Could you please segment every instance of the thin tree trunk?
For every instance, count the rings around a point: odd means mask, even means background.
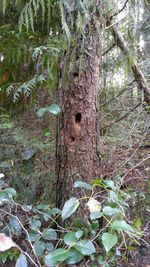
[[[142,71],[138,65],[136,61],[137,60],[133,60],[133,61],[131,64],[131,68],[135,79],[138,84],[140,89],[142,90],[144,94],[144,98],[148,105],[149,103],[150,105],[150,89],[148,85],[146,80]],[[117,26],[114,24],[112,22],[110,18],[107,18],[107,26],[110,27],[112,34],[113,35],[115,40],[116,40],[117,44],[126,56],[130,57],[130,51],[128,45],[125,41],[122,35],[118,30]]]
[[[89,29],[87,29],[85,38],[74,37],[69,49],[69,53],[65,54],[60,63],[58,90],[58,102],[61,108],[62,112],[58,122],[57,151],[57,161],[56,165],[57,181],[57,186],[56,190],[57,198],[57,205],[60,209],[64,203],[71,195],[78,196],[79,192],[73,190],[73,185],[76,180],[81,180],[89,183],[93,179],[99,177],[99,165],[98,142],[99,133],[98,126],[98,98],[100,86],[100,40],[98,31],[94,29],[91,37],[89,33]]]

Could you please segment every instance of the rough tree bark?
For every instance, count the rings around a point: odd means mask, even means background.
[[[71,35],[72,41],[69,48],[69,52],[64,54],[64,56],[61,60],[60,64],[58,88],[58,102],[61,108],[62,112],[58,122],[57,153],[56,154],[57,161],[56,165],[57,181],[57,186],[56,190],[57,198],[56,202],[58,207],[61,208],[65,201],[71,196],[81,194],[78,192],[73,190],[73,185],[76,180],[81,180],[89,183],[93,178],[97,178],[99,175],[99,164],[98,141],[99,132],[98,128],[98,98],[100,87],[100,37],[97,29],[97,25],[100,26],[99,21],[93,17],[92,17],[89,25],[87,26],[84,38],[80,35],[76,33]]]

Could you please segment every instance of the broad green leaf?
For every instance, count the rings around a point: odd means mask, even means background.
[[[48,108],[47,106],[47,110],[51,113],[55,115],[59,115],[61,112],[61,111],[60,107],[56,104],[54,104],[50,105]]]
[[[108,233],[104,233],[102,236],[102,243],[107,253],[109,252],[112,247],[114,247],[117,242],[117,235],[112,234]]]
[[[47,128],[43,130],[43,133],[45,137],[49,137],[51,134],[51,132],[49,128]]]
[[[91,182],[93,186],[100,186],[104,187],[105,185],[103,181],[104,180],[98,179],[93,179]]]
[[[117,208],[113,208],[109,206],[107,206],[103,208],[103,213],[106,215],[110,216],[115,215],[121,213],[121,211]]]
[[[115,190],[116,187],[115,186],[114,182],[111,180],[105,180],[105,184],[108,185],[106,186],[111,188],[111,189]]]
[[[42,241],[37,241],[34,246],[36,254],[37,254],[37,256],[41,257],[43,255],[45,248],[45,243]]]
[[[99,255],[97,259],[97,261],[100,265],[102,267],[110,267],[110,265],[105,261],[101,255]]]
[[[18,259],[16,263],[15,267],[27,267],[28,265],[27,264],[27,260],[25,255],[23,254],[21,254]]]
[[[72,248],[70,251],[70,255],[67,260],[68,261],[66,261],[68,265],[75,264],[79,262],[83,259],[84,256],[79,252],[76,250]]]
[[[74,247],[75,247],[76,251],[77,249],[81,254],[86,255],[90,255],[94,253],[95,253],[95,248],[92,242],[93,241],[87,240],[81,240],[77,242]]]
[[[24,160],[28,160],[32,158],[35,154],[36,153],[35,149],[34,149],[30,147],[29,148],[25,148],[23,152],[21,154],[22,159]]]
[[[95,220],[102,217],[103,215],[103,213],[99,211],[94,211],[90,213],[90,216],[91,220]]]
[[[91,185],[85,182],[81,181],[76,181],[73,186],[73,187],[78,188],[76,187],[84,188],[90,190],[94,189],[93,188]]]
[[[70,251],[66,251],[66,250],[62,248],[57,248],[59,249],[56,249],[48,254],[48,255],[45,256],[45,262],[46,266],[51,267],[55,266],[60,262],[62,262],[68,258],[69,258],[70,254]]]
[[[65,244],[69,246],[73,244],[77,241],[77,239],[75,235],[75,232],[68,232],[70,233],[66,233],[64,236],[64,240]]]
[[[0,165],[1,168],[7,168],[5,169],[13,167],[13,165],[11,161],[3,161]]]
[[[61,111],[60,107],[56,104],[53,104],[44,108],[40,108],[37,112],[37,116],[40,117],[41,117],[47,112],[49,112],[53,114],[54,115],[59,115]]]
[[[55,230],[53,229],[49,229],[47,230],[43,233],[43,237],[48,240],[56,240],[57,238],[57,234]]]
[[[39,117],[43,117],[43,115],[47,112],[47,108],[40,108],[37,112],[37,116]]]
[[[2,191],[6,193],[7,193],[8,196],[11,197],[15,196],[17,192],[16,191],[14,188],[6,188]]]
[[[20,235],[21,233],[22,228],[20,224],[16,218],[12,217],[10,217],[8,226],[9,228],[9,230],[10,228],[12,232],[13,231],[16,235]]]
[[[110,201],[116,203],[118,202],[118,196],[117,195],[114,191],[110,191]]]
[[[3,191],[5,190],[1,190],[0,193],[0,204],[3,204],[3,202],[9,199],[9,198],[6,192]]]
[[[132,233],[136,231],[130,226],[130,225],[125,222],[127,221],[121,220],[122,221],[116,220],[112,223],[111,227],[116,230],[119,231],[123,231],[132,232]]]
[[[75,235],[77,239],[81,238],[81,237],[83,234],[83,230],[79,230],[75,232]]]
[[[35,242],[36,240],[40,238],[40,234],[33,232],[29,232],[29,237],[31,242]]]
[[[30,228],[34,229],[34,230],[38,231],[41,226],[41,221],[34,219],[33,218],[30,222]]]
[[[45,249],[49,251],[55,250],[54,249],[54,245],[53,244],[49,242],[50,243],[45,243]]]
[[[73,197],[67,201],[64,206],[62,210],[62,219],[64,220],[69,217],[75,212],[79,205],[80,204],[78,199],[74,197]]]

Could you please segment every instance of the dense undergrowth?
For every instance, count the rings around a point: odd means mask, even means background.
[[[8,235],[12,238],[5,242],[13,247],[5,251],[1,252],[0,260],[3,266],[21,266],[22,262],[25,266],[74,266],[77,262],[83,266],[133,266],[145,266],[148,262],[149,255],[148,251],[149,235],[148,237],[149,225],[148,217],[149,209],[149,133],[148,129],[149,117],[146,112],[140,110],[136,113],[130,114],[126,120],[111,126],[100,139],[101,161],[101,180],[93,180],[90,185],[78,181],[75,186],[77,190],[82,190],[84,197],[80,199],[72,198],[68,206],[61,211],[55,208],[55,120],[51,117],[37,118],[32,109],[25,114],[21,114],[20,119],[11,118],[6,114],[1,115],[1,161],[0,165],[1,171],[4,175],[1,179],[1,234],[3,242]],[[80,201],[84,207],[84,217],[75,220],[71,216],[71,225],[67,217],[78,208]],[[58,217],[63,217],[64,223],[63,227],[58,224]],[[30,117],[30,121],[26,118]]]

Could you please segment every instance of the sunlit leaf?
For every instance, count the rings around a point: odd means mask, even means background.
[[[40,108],[37,112],[37,116],[39,117],[43,117],[43,115],[47,112],[49,112],[53,114],[54,115],[59,115],[61,111],[60,107],[56,104],[53,104],[44,108]]]
[[[81,238],[81,237],[83,234],[83,230],[79,230],[75,232],[75,235],[77,239]]]
[[[57,234],[55,230],[53,229],[49,229],[45,231],[44,230],[43,236],[45,239],[50,240],[56,240],[57,238]]]
[[[130,225],[125,222],[127,221],[121,220],[122,221],[116,220],[112,223],[111,227],[116,230],[119,231],[123,231],[132,232],[132,233],[136,231],[130,226]]]
[[[109,187],[114,190],[116,188],[114,182],[115,181],[109,180],[105,180],[105,185],[106,183],[107,187]]]
[[[95,220],[102,217],[103,215],[103,213],[99,211],[92,211],[90,214],[90,216],[91,220]]]
[[[121,213],[120,209],[116,208],[113,208],[109,206],[107,206],[103,208],[103,213],[106,215],[110,216],[115,215]]]
[[[72,248],[70,251],[70,254],[66,262],[67,262],[68,265],[75,264],[81,261],[83,258],[84,257],[83,254],[82,254],[78,251]]]
[[[36,251],[37,256],[39,256],[39,257],[43,255],[45,248],[45,243],[44,242],[39,240],[39,241],[36,242],[34,247],[35,249],[35,253]]]
[[[64,240],[65,244],[69,246],[73,244],[77,241],[77,239],[75,235],[75,232],[68,232],[70,233],[66,233],[64,236]]]
[[[62,211],[62,219],[64,220],[69,217],[75,212],[79,205],[80,204],[78,199],[74,197],[70,199],[65,203],[65,204]]]
[[[90,255],[94,253],[95,253],[95,248],[91,240],[81,240],[77,242],[74,247],[82,254],[85,255]]]
[[[78,188],[76,187],[84,188],[90,190],[94,189],[93,188],[91,185],[85,182],[81,181],[76,181],[73,186],[73,187]]]
[[[117,242],[117,235],[112,234],[108,233],[104,233],[102,236],[102,243],[107,253],[109,252],[112,247],[114,247]]]
[[[60,262],[62,262],[68,258],[69,258],[70,254],[70,252],[62,248],[57,248],[59,249],[56,249],[48,254],[49,255],[46,255],[44,260],[46,265],[46,266],[51,267],[55,266]]]
[[[51,113],[55,115],[59,115],[61,111],[60,107],[56,104],[54,104],[50,105],[48,108],[47,106],[47,110]]]

